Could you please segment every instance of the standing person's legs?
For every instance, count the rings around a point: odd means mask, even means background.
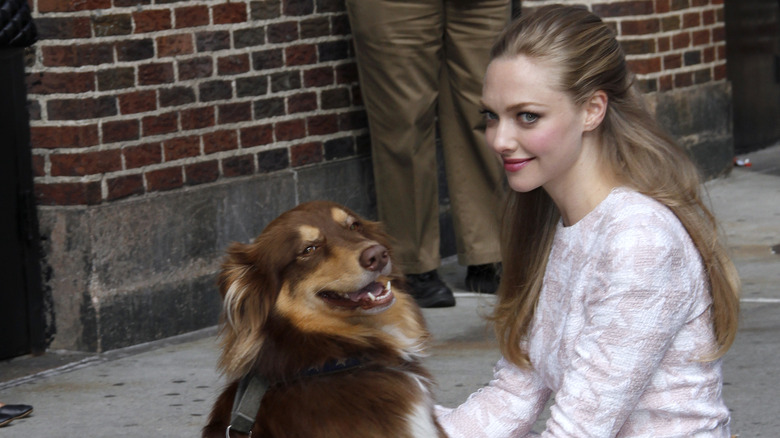
[[[353,33],[362,93],[368,116],[371,135],[373,164],[379,217],[394,240],[394,260],[405,273],[412,294],[421,307],[448,307],[456,304],[451,290],[438,276],[436,270],[440,264],[439,243],[439,214],[435,141],[435,124],[442,51],[443,17],[441,0],[347,0],[346,4]]]
[[[442,72],[439,106],[439,116],[449,192],[451,200],[459,263],[463,265],[479,265],[498,262],[500,258],[499,233],[503,172],[497,159],[485,144],[483,119],[479,111],[482,81],[489,57],[489,51],[496,37],[509,21],[511,16],[511,2],[507,0],[473,0],[468,2],[445,0],[445,63]]]
[[[394,258],[406,274],[423,273],[437,268],[440,264],[439,243],[437,173],[435,151],[435,123],[441,53],[442,18],[441,0],[400,1],[396,0],[346,0],[357,56],[362,95],[368,115],[379,218],[394,239]]]

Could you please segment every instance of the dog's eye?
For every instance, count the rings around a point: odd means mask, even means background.
[[[349,229],[352,231],[361,231],[363,227],[362,224],[362,223],[355,221],[357,222],[354,222],[349,225]]]
[[[309,245],[311,246],[307,246],[302,252],[302,255],[310,255],[314,253],[316,251],[317,247],[318,246],[313,245]]]

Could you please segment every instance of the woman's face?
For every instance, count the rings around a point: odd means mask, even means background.
[[[598,171],[588,152],[584,153],[583,134],[590,130],[586,105],[576,105],[568,95],[554,88],[559,72],[542,62],[523,56],[495,58],[488,66],[485,77],[482,96],[486,125],[486,138],[488,146],[493,149],[502,161],[511,188],[520,192],[527,192],[542,186],[555,200],[556,195],[585,183]]]

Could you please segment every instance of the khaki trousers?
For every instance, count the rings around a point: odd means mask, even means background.
[[[436,154],[436,123],[438,119],[455,232],[459,264],[470,265],[500,261],[499,234],[499,213],[503,172],[495,155],[485,145],[483,119],[479,112],[482,81],[493,40],[510,19],[511,5],[509,0],[346,0],[356,51],[362,96],[368,115],[379,217],[394,240],[394,259],[407,274],[426,272],[440,267],[439,213]]]

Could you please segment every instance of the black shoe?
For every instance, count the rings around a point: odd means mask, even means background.
[[[489,263],[480,265],[469,265],[467,268],[467,274],[465,280],[466,287],[471,291],[480,293],[495,294],[498,289],[500,281],[500,275],[501,263]]]
[[[33,411],[33,407],[28,405],[23,405],[19,404],[17,405],[3,405],[0,409],[0,427],[6,425],[12,421],[18,419],[23,418],[29,415]]]
[[[411,274],[406,276],[406,282],[410,289],[410,293],[414,298],[419,306],[423,308],[429,308],[450,307],[455,306],[455,299],[451,290],[440,278],[436,270],[420,274]]]

